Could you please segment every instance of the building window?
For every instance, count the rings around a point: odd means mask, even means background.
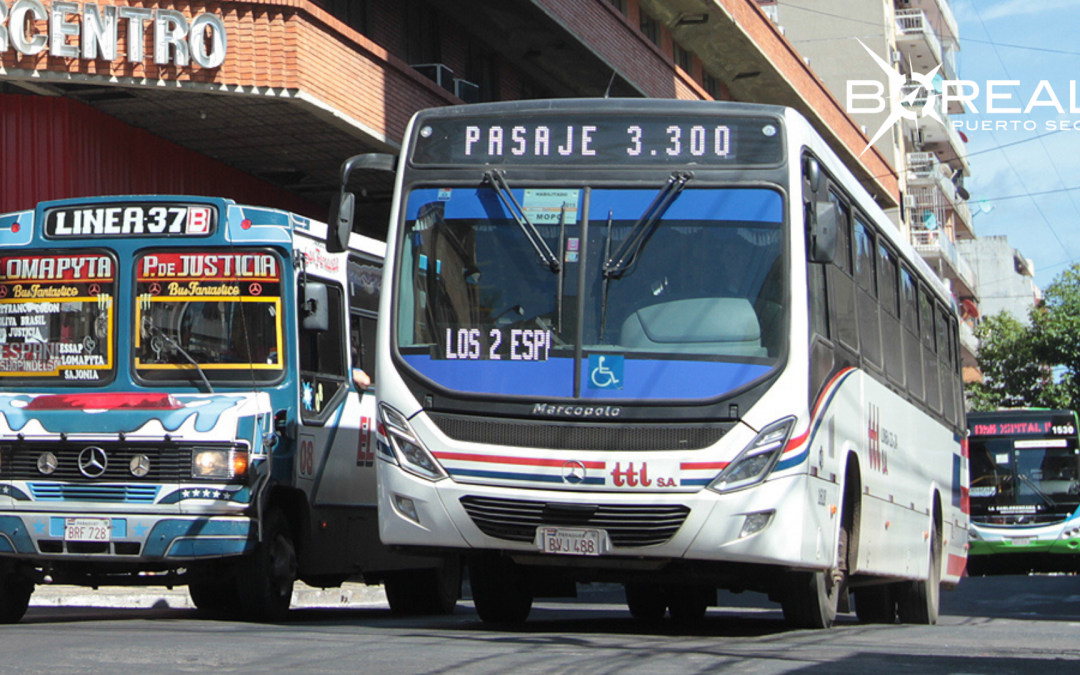
[[[468,47],[468,56],[466,74],[466,79],[479,86],[479,101],[496,101],[501,99],[499,62],[496,54],[485,45],[474,40],[470,40]]]
[[[688,74],[692,74],[692,57],[691,52],[680,45],[676,43],[674,46],[674,58],[676,65]]]
[[[721,94],[720,79],[707,72],[704,72],[702,78],[702,83],[703,87],[710,97],[711,97],[715,100],[721,100]]]
[[[624,15],[626,15],[627,11],[627,0],[609,0],[610,4],[615,7],[618,11]]]
[[[660,46],[661,40],[660,24],[657,20],[642,11],[640,14],[640,29],[645,36],[655,45]]]
[[[368,16],[368,0],[315,0],[317,4],[351,28],[355,29],[362,34],[367,34],[369,25]]]
[[[406,60],[410,65],[419,64],[432,64],[441,62],[441,41],[438,17],[435,11],[422,0],[408,0],[405,4],[405,42]]]

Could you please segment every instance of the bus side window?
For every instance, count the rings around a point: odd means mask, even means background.
[[[350,335],[351,361],[354,369],[358,368],[364,371],[370,380],[373,385],[376,377],[375,368],[375,346],[377,323],[377,319],[361,312],[353,311],[350,314]]]
[[[327,330],[313,330],[303,328],[303,312],[298,312],[301,392],[301,417],[304,421],[323,422],[334,408],[338,398],[345,391],[347,378],[345,351],[346,334],[344,324],[344,304],[343,293],[340,287],[327,284],[327,296],[329,325]]]
[[[858,351],[859,339],[857,324],[855,283],[852,277],[850,208],[835,192],[829,192],[829,198],[837,205],[840,215],[837,237],[837,255],[834,266],[830,267],[828,283],[832,290],[831,307],[833,314],[832,324],[837,339],[853,351]]]
[[[953,349],[950,339],[950,313],[943,307],[939,305],[937,316],[937,339],[942,397],[942,411],[946,420],[951,423],[956,424],[956,401],[954,387],[956,386],[955,369],[952,360]]]
[[[859,341],[863,357],[870,363],[878,367],[883,367],[879,314],[876,266],[877,260],[875,234],[860,216],[856,216],[853,228],[854,235],[853,240],[854,247],[855,275],[859,290],[857,294],[857,321],[859,332]]]
[[[926,287],[919,287],[920,324],[923,347],[923,355],[925,398],[926,403],[934,412],[940,412],[941,406],[938,359],[936,353],[936,334],[933,299]]]
[[[898,274],[897,255],[885,242],[879,240],[878,252],[879,262],[879,297],[881,309],[883,358],[887,376],[899,386],[903,386],[905,381],[903,366],[903,332],[900,321],[900,296],[898,286]]]
[[[922,355],[919,321],[919,309],[917,287],[913,274],[906,266],[902,266],[900,291],[901,295],[901,317],[903,328],[903,350],[906,388],[910,395],[919,400],[924,399]]]

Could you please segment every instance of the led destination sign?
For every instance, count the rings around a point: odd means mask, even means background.
[[[47,212],[45,222],[45,235],[50,238],[117,236],[121,237],[174,235],[179,236],[205,236],[213,233],[216,223],[216,210],[210,206],[160,203],[102,206],[84,206],[52,209]]]
[[[468,118],[429,118],[419,124],[412,160],[415,165],[487,164],[560,165],[567,164],[590,165],[776,165],[782,160],[782,136],[779,121],[759,117],[594,115],[569,117],[565,115],[525,115],[511,119],[504,117]]]

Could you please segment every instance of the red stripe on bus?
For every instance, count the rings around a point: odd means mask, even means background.
[[[685,462],[680,464],[680,470],[722,470],[728,466],[729,462]]]
[[[535,459],[531,458],[491,456],[475,454],[439,452],[434,452],[435,457],[441,460],[464,461],[528,466],[561,467],[567,464],[568,460]],[[588,469],[606,469],[606,463],[595,461],[580,462]]]
[[[947,574],[951,576],[962,576],[966,568],[967,558],[964,556],[949,554],[948,559]]]

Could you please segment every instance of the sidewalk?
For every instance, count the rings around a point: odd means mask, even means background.
[[[163,587],[104,587],[97,590],[86,587],[59,585],[38,585],[31,599],[30,607],[55,607],[162,608],[194,608],[185,586],[170,589]],[[319,589],[297,582],[292,599],[292,608],[320,608],[341,607],[388,606],[383,587],[349,582],[339,588]]]

